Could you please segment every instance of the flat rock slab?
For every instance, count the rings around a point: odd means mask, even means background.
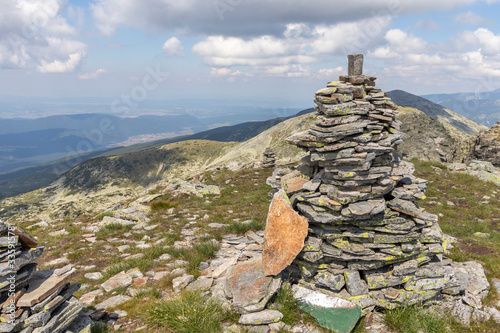
[[[83,276],[86,278],[93,280],[98,280],[102,278],[103,278],[103,277],[102,273],[98,272],[94,272],[92,273],[87,273]]]
[[[108,308],[114,307],[127,301],[131,299],[132,297],[124,295],[118,295],[110,298],[100,303],[95,306],[97,310],[100,310]]]
[[[114,224],[119,224],[125,226],[130,225],[134,225],[137,223],[132,221],[121,219],[115,218],[113,217],[105,216],[101,222],[99,224],[101,227]]]
[[[20,228],[16,227],[10,232],[17,236],[19,241],[23,247],[24,248],[36,248],[38,244],[38,241],[33,237]],[[7,232],[7,228],[2,227],[3,231],[0,231],[0,235],[2,235]]]
[[[38,303],[55,292],[58,289],[64,285],[69,280],[76,270],[73,269],[68,272],[64,274],[59,276],[53,275],[45,279],[31,280],[29,287],[25,294],[20,298],[17,304],[18,307],[30,307]]]
[[[285,268],[290,265],[299,253],[301,252],[304,245],[304,240],[308,233],[308,220],[294,211],[289,202],[285,197],[283,192],[279,191],[274,197],[269,210],[266,225],[262,258],[263,267],[265,275],[277,275]]]
[[[274,310],[264,310],[264,311],[247,314],[242,315],[239,320],[239,324],[248,325],[263,325],[275,323],[279,322],[283,318],[283,314],[281,312]]]
[[[327,295],[320,292],[316,292],[306,288],[294,285],[293,288],[294,297],[298,300],[298,304],[301,309],[308,313],[316,319],[320,325],[335,332],[342,333],[347,333],[351,332],[361,316],[361,308],[353,303],[340,298]]]
[[[89,305],[93,303],[98,297],[103,296],[103,292],[99,289],[92,291],[85,294],[80,297],[79,301],[88,306]]]
[[[123,287],[127,287],[133,283],[133,279],[129,275],[124,272],[120,272],[103,283],[102,282],[101,287],[107,292],[108,292],[116,288]]]
[[[243,314],[248,313],[262,311],[269,300],[276,292],[281,285],[281,279],[276,279],[269,276],[265,276],[261,256],[248,261],[240,263],[231,269],[227,278],[227,283],[233,297],[233,304],[238,311]]]

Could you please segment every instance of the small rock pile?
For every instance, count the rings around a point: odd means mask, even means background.
[[[47,333],[72,332],[77,333],[90,332],[91,319],[82,313],[83,305],[73,295],[80,287],[79,283],[71,285],[68,281],[75,272],[74,268],[67,266],[61,269],[36,271],[37,264],[33,262],[43,253],[44,247],[37,247],[37,241],[18,227],[9,227],[0,221],[0,244],[2,248],[0,252],[0,300],[1,304],[0,332]]]
[[[263,153],[264,157],[262,164],[262,167],[265,168],[271,168],[275,167],[276,159],[275,153],[273,152],[271,148],[267,147]]]
[[[349,301],[359,306],[365,314],[376,307],[391,308],[439,299],[454,300],[456,307],[468,306],[459,298],[465,294],[481,299],[486,296],[490,287],[481,265],[475,262],[455,263],[443,256],[450,244],[449,237],[443,234],[438,224],[438,217],[418,207],[414,202],[424,199],[427,181],[413,176],[414,164],[401,160],[396,151],[396,146],[402,142],[403,134],[399,131],[401,123],[395,120],[397,107],[382,90],[374,87],[376,78],[362,75],[362,55],[350,56],[349,76],[341,76],[339,81],[328,83],[327,87],[315,93],[316,123],[309,130],[295,134],[286,140],[309,153],[296,168],[285,175],[280,169],[268,183],[276,183],[276,177],[280,177],[281,189],[274,197],[269,213],[263,254],[266,273],[274,275],[289,266],[285,271],[300,287],[296,290],[298,294],[304,294],[303,287]],[[300,233],[299,226],[303,217],[307,218],[307,236],[296,259],[288,266],[295,255],[291,252],[288,258],[278,258],[297,246],[298,242],[292,244],[290,240]],[[278,237],[270,222],[271,215],[275,220],[285,217],[297,227]],[[287,212],[286,204],[300,216],[292,218],[293,213]],[[276,230],[286,228],[282,224]]]

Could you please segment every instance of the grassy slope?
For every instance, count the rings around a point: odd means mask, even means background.
[[[185,178],[200,172],[214,159],[225,154],[226,150],[236,145],[236,143],[227,143],[203,140],[194,140],[166,145],[156,148],[151,148],[124,155],[97,158],[80,164],[50,186],[0,201],[0,215],[4,220],[11,221],[26,219],[45,219],[50,220],[63,217],[77,216],[88,213],[98,213],[115,204],[143,193],[150,187]]]
[[[97,265],[100,270],[108,267],[102,280],[96,282],[83,277],[85,272],[80,268],[75,280],[90,285],[90,289],[121,270],[137,267],[144,273],[148,270],[164,270],[169,262],[155,260],[164,253],[170,253],[176,259],[189,260],[188,271],[196,276],[198,263],[211,257],[215,249],[207,241],[211,238],[220,239],[226,233],[243,233],[249,230],[260,230],[264,229],[270,198],[268,194],[269,186],[265,185],[265,180],[272,170],[247,169],[236,172],[224,170],[202,174],[198,178],[208,184],[215,184],[221,187],[221,195],[201,198],[182,195],[174,198],[160,186],[154,192],[165,193],[151,216],[151,224],[158,224],[157,229],[143,233],[133,233],[128,238],[123,234],[133,231],[128,228],[106,228],[97,234],[98,243],[90,244],[82,240],[82,234],[88,233],[80,228],[92,218],[83,216],[78,220],[64,221],[46,230],[38,229],[30,231],[46,244],[48,250],[39,261],[42,267],[52,260],[66,255],[75,265]],[[440,224],[444,232],[459,238],[459,243],[451,252],[451,258],[458,261],[477,260],[484,265],[489,279],[500,276],[500,189],[495,185],[479,181],[472,177],[448,172],[442,165],[414,160],[417,170],[416,175],[429,180],[428,198],[420,204],[430,212],[442,215]],[[119,307],[129,312],[126,321],[133,322],[123,333],[142,326],[147,322],[147,310],[162,300],[174,297],[171,288],[171,276],[154,285],[153,289],[143,291],[131,301]],[[453,322],[435,320],[417,309],[400,314],[390,313],[400,319],[399,326],[393,326],[394,331],[408,333],[407,328],[416,320],[434,322],[440,325],[451,325],[449,332],[497,332],[490,322],[467,330]],[[147,235],[153,240],[164,239],[164,244],[144,250],[134,249],[126,251],[132,254],[143,252],[144,258],[128,261],[121,259],[115,247],[130,238],[138,241]],[[198,215],[197,222],[193,227],[198,227],[197,234],[207,233],[211,235],[203,239],[190,251],[178,251],[170,246],[178,239],[182,228],[189,228],[190,218]],[[283,295],[270,307],[284,309],[279,303],[284,302],[290,317],[284,320],[291,323],[302,316]],[[66,236],[49,237],[48,232],[64,228],[70,233]],[[491,306],[500,299],[493,289],[486,300]],[[219,231],[208,227],[211,222],[226,223],[226,228]],[[487,238],[473,236],[475,232],[489,233]],[[141,332],[159,332],[158,327],[154,326]],[[169,207],[175,207],[175,212],[172,216],[165,212]],[[443,171],[437,174],[430,166],[442,167]],[[491,197],[489,204],[482,203],[484,195]],[[235,321],[234,316],[224,316],[224,320]],[[254,221],[247,225],[240,223],[246,220]],[[363,332],[362,324],[355,332]],[[456,206],[448,206],[447,201],[453,202]],[[209,215],[209,219],[202,219],[205,214]],[[106,245],[112,245],[112,249],[106,249]],[[29,221],[21,225],[28,226]]]

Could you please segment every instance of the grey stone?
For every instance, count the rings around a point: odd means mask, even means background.
[[[493,307],[485,307],[485,309],[484,309],[487,313],[491,315],[494,320],[497,324],[500,324],[500,311]]]
[[[450,282],[448,278],[432,278],[428,279],[422,279],[420,280],[407,282],[404,286],[406,290],[411,291],[417,291],[438,290],[442,289]]]
[[[263,310],[263,311],[246,314],[242,315],[239,320],[239,324],[248,325],[263,325],[275,323],[279,322],[283,318],[283,314],[276,310]]]
[[[172,283],[174,292],[177,293],[186,288],[190,283],[194,281],[194,276],[192,275],[184,275],[173,279]]]
[[[188,285],[186,289],[191,290],[203,290],[201,291],[209,290],[212,286],[214,279],[212,278],[203,278],[205,279],[200,278]]]
[[[352,55],[348,55],[348,75],[351,76],[362,75],[363,73],[363,55],[361,54],[356,54]]]
[[[257,312],[263,310],[269,300],[277,291],[281,285],[281,278],[276,278],[265,276],[261,258],[256,258],[249,261],[240,263],[232,268],[227,274],[228,288],[233,297],[233,306],[242,314],[246,313]]]
[[[334,274],[329,272],[320,272],[322,273],[318,273],[315,277],[315,280],[316,286],[330,289],[337,292],[341,290],[345,285],[345,281],[344,276],[339,274],[337,275]]]
[[[85,313],[80,313],[80,314],[67,328],[65,333],[87,333],[91,332],[92,321],[89,316],[84,314]]]
[[[103,278],[103,276],[101,272],[96,272],[92,273],[86,273],[84,276],[85,278],[93,280],[98,280],[102,278]]]
[[[125,226],[130,225],[136,225],[136,222],[131,221],[122,219],[120,219],[108,216],[105,216],[101,222],[100,221],[100,226],[103,227],[108,225],[117,224]]]
[[[375,215],[384,211],[386,208],[385,200],[367,200],[369,201],[358,202],[349,204],[348,208],[347,208],[342,211],[342,215],[348,216],[352,215],[358,217],[367,217]]]
[[[66,301],[54,312],[52,317],[46,325],[39,329],[38,333],[60,333],[65,332],[65,329],[71,325],[79,316],[83,309],[83,304],[76,300],[69,300],[71,301]]]
[[[114,307],[121,304],[126,302],[132,298],[132,297],[124,295],[118,295],[107,299],[100,303],[94,307],[98,310],[105,310],[103,309]]]
[[[409,260],[409,261],[398,264],[394,264],[394,266],[393,275],[398,276],[402,276],[411,274],[416,272],[418,268],[418,261],[416,260]]]
[[[461,300],[457,300],[453,309],[451,313],[451,315],[465,325],[469,326],[470,325],[473,309],[473,308],[467,305],[463,304]]]
[[[172,259],[172,256],[170,254],[164,253],[166,254],[163,254],[157,259],[162,260],[168,261]]]
[[[368,286],[360,277],[360,275],[358,271],[349,271],[344,273],[344,276],[346,284],[346,288],[349,293],[353,296],[358,296],[366,294],[368,294],[369,290]]]
[[[10,260],[0,264],[0,276],[4,276],[9,273],[20,270],[24,266],[32,262],[38,258],[43,253],[44,247],[39,247],[35,249],[31,249],[23,251],[18,255],[16,256],[14,260]]]
[[[127,287],[133,283],[133,279],[127,274],[124,272],[120,272],[103,283],[102,282],[101,287],[107,292],[108,292],[116,288]]]

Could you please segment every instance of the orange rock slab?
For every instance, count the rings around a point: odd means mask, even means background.
[[[283,191],[279,191],[274,197],[270,207],[267,219],[264,240],[262,261],[263,261],[264,272],[266,276],[277,275],[284,269],[291,264],[296,257],[301,251],[304,245],[304,240],[308,233],[308,222],[306,218],[298,214],[291,206],[288,199],[284,194]]]

